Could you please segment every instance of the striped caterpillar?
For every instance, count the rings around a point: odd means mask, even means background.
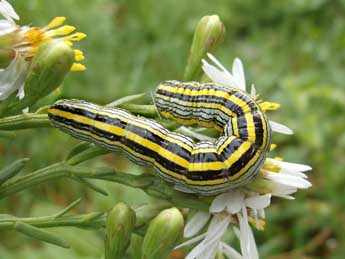
[[[209,141],[194,142],[191,138],[168,130],[154,120],[135,116],[123,110],[116,108],[108,108],[79,100],[61,100],[52,105],[48,111],[49,119],[54,126],[77,138],[91,142],[111,150],[122,150],[129,158],[138,164],[152,166],[155,172],[164,179],[191,191],[206,195],[211,195],[223,192],[226,190],[246,184],[258,173],[264,161],[270,145],[271,131],[268,120],[256,101],[246,93],[238,89],[226,87],[212,83],[203,84],[195,82],[182,83],[177,81],[167,81],[159,84],[154,95],[154,101],[158,111],[163,117],[174,120],[185,125],[197,124],[206,127],[213,127],[221,132],[221,136],[213,143]]]

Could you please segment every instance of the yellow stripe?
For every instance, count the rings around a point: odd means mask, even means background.
[[[231,101],[239,106],[243,109],[243,112],[250,112],[251,110],[247,103],[235,96],[236,95],[231,95],[225,92],[221,91],[214,91],[213,95],[212,93],[211,95],[209,89],[198,90],[198,88],[192,90],[187,92],[186,88],[182,88],[174,86],[162,85],[162,84],[158,86],[158,89],[161,89],[172,93],[175,94],[175,93],[187,95],[192,97],[197,96],[207,95],[210,96],[214,96],[230,100]]]
[[[247,142],[243,142],[239,148],[229,156],[229,158],[223,162],[221,161],[210,162],[196,163],[189,163],[188,171],[192,172],[199,171],[214,171],[229,168],[237,161],[241,158],[244,153],[249,149],[252,144],[253,143]]]
[[[184,125],[192,125],[197,124],[204,127],[211,128],[215,128],[216,130],[221,132],[223,129],[223,128],[219,126],[212,121],[207,122],[203,121],[200,121],[200,120],[196,118],[190,119],[185,119],[173,116],[170,112],[160,112],[161,115],[169,119],[172,119],[179,123],[183,124]]]
[[[260,118],[262,123],[263,131],[263,142],[261,148],[266,146],[267,144],[270,140],[268,138],[268,134],[267,123],[268,123],[265,118],[263,112],[260,112]]]
[[[119,136],[124,136],[129,139],[155,152],[160,153],[164,157],[169,158],[177,164],[183,167],[187,168],[189,163],[190,162],[182,158],[174,153],[170,151],[165,149],[159,145],[144,138],[136,134],[117,127],[115,126],[89,119],[79,115],[63,111],[55,109],[50,109],[50,113],[58,116],[73,120],[77,122],[92,126],[96,128],[113,134]]]
[[[234,112],[222,105],[217,104],[219,103],[205,102],[195,102],[180,100],[175,97],[174,99],[178,100],[178,104],[183,105],[181,106],[194,107],[206,108],[211,109],[220,110],[227,115],[231,117],[233,117],[237,116]],[[157,97],[167,102],[169,102],[168,100],[170,97],[159,94],[156,94]]]
[[[254,119],[251,113],[249,113],[245,114],[245,115],[247,126],[248,136],[248,140],[253,143],[255,143],[256,139],[255,127],[254,120]]]
[[[173,177],[174,178],[181,180],[185,180],[185,176],[174,172],[166,168],[158,163],[156,163],[154,158],[149,156],[146,156],[142,154],[137,152],[129,147],[120,142],[114,141],[109,140],[98,136],[88,131],[80,130],[67,125],[56,122],[54,122],[61,125],[66,128],[69,128],[70,130],[78,132],[82,134],[90,136],[90,137],[99,141],[104,142],[110,145],[116,146],[141,159],[152,164],[155,164],[162,172],[167,174]]]
[[[164,134],[159,131],[154,129],[148,125],[139,122],[132,119],[129,119],[120,115],[113,116],[111,113],[97,109],[91,109],[93,108],[82,106],[84,105],[73,104],[72,108],[80,108],[87,111],[97,114],[108,116],[108,117],[118,119],[128,124],[129,124],[145,129],[162,138],[165,139],[170,142],[182,147],[188,151],[190,152],[192,151],[192,147],[186,144],[178,139],[173,138]]]
[[[240,171],[228,179],[232,180],[236,180],[246,173],[247,173],[247,172],[251,166],[255,164],[259,158],[261,154],[260,150],[259,152],[258,150],[250,161],[248,161],[248,162]]]
[[[243,142],[241,146],[234,152],[230,155],[228,159],[224,161],[225,168],[229,169],[234,163],[238,161],[247,150],[251,147],[252,143],[245,141],[247,142]],[[238,174],[235,175],[231,177],[234,177]]]
[[[233,118],[232,118],[231,122],[232,122],[233,135],[234,135],[239,138],[240,137],[239,132],[237,121],[237,117]]]
[[[229,137],[228,137],[226,141],[218,148],[218,155],[219,155],[223,152],[224,148],[228,146],[230,143],[231,142],[236,138],[235,136],[231,136]]]

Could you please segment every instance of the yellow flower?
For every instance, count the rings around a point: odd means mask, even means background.
[[[63,25],[66,19],[65,17],[56,17],[47,25],[43,27],[20,26],[16,24],[14,20],[19,20],[19,17],[11,5],[6,0],[0,0],[0,14],[6,19],[0,19],[0,101],[5,99],[18,90],[17,95],[20,99],[24,97],[24,84],[30,64],[42,44],[52,41],[64,41],[68,46],[72,46],[74,41],[79,41],[86,37],[86,34],[79,32],[75,32],[76,27],[69,25]],[[80,63],[84,58],[83,52],[78,49],[74,49],[74,62],[71,66],[70,71],[82,71],[87,68]]]
[[[62,40],[66,42],[70,46],[72,46],[74,41],[79,41],[85,38],[86,34],[78,32],[73,33],[76,28],[70,25],[62,25],[66,19],[65,17],[56,17],[46,26],[42,28],[38,27],[19,27],[19,32],[20,36],[14,45],[14,47],[19,53],[25,57],[27,61],[31,60],[36,53],[39,46],[48,41],[57,40]],[[72,71],[80,71],[85,70],[85,66],[79,63],[74,63],[71,68]],[[75,49],[75,61],[80,61],[84,59],[83,53],[80,49]]]

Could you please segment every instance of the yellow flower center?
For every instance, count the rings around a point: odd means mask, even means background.
[[[39,46],[43,43],[47,41],[54,40],[62,40],[66,42],[69,46],[73,46],[73,41],[79,41],[85,38],[86,34],[78,32],[71,34],[75,30],[75,26],[66,25],[62,25],[66,19],[65,17],[56,17],[46,26],[42,28],[36,27],[32,27],[24,32],[24,41],[19,45],[24,51],[27,59],[31,59],[35,54]],[[79,63],[73,63],[70,71],[82,71],[86,69],[86,67]],[[77,49],[74,49],[76,62],[82,61],[84,58],[83,52]]]

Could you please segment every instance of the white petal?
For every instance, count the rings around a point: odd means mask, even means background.
[[[17,26],[11,22],[7,20],[0,20],[0,36],[8,34],[15,31],[16,29],[17,31]]]
[[[308,177],[307,175],[299,171],[293,169],[281,168],[280,167],[279,173],[282,174],[286,174],[299,177],[307,179]]]
[[[263,195],[259,195],[250,197],[245,199],[245,202],[247,206],[248,207],[256,210],[263,209],[270,205],[271,196],[270,194],[267,194]]]
[[[275,163],[280,167],[287,169],[296,170],[302,172],[308,171],[312,169],[310,166],[302,164],[287,162],[276,160],[274,160],[274,164]]]
[[[270,120],[269,122],[271,127],[272,131],[283,134],[292,135],[293,133],[293,131],[291,129],[284,125]]]
[[[200,211],[196,213],[188,220],[186,225],[184,229],[184,237],[187,238],[194,236],[196,234],[204,227],[208,220],[210,216],[210,214],[206,212]]]
[[[24,98],[25,94],[24,89],[24,85],[22,85],[18,90],[18,92],[16,96],[20,99],[20,100]]]
[[[263,219],[265,219],[265,213],[264,209],[259,209],[258,212],[258,216]]]
[[[228,259],[244,259],[240,253],[239,253],[233,248],[225,243],[221,242],[221,246],[222,252],[227,258],[228,256]]]
[[[302,178],[293,176],[291,175],[276,173],[266,172],[265,174],[265,178],[271,180],[275,182],[297,188],[304,189],[311,187],[312,185],[310,182]]]
[[[236,87],[244,91],[246,91],[246,85],[244,72],[243,65],[240,59],[236,57],[233,63],[232,71],[232,75],[234,78],[236,82],[235,88]]]
[[[242,192],[236,191],[229,191],[231,192],[221,194],[216,197],[212,203],[210,207],[210,212],[212,213],[224,211],[226,209],[230,214],[234,214],[238,212],[241,208],[244,203],[244,195]]]
[[[0,14],[2,14],[5,18],[10,19],[20,20],[18,15],[13,8],[7,1],[3,0],[1,0],[0,3]]]
[[[203,64],[202,68],[207,76],[214,82],[221,85],[226,86],[230,86],[235,87],[236,82],[235,81],[231,74],[226,71],[226,72],[220,70],[214,66],[206,62],[208,61],[202,60]]]
[[[216,255],[219,248],[219,244],[217,243],[215,243],[208,247],[209,248],[205,250],[204,253],[203,253],[196,258],[198,259],[208,259],[215,258]]]
[[[207,234],[208,233],[204,233],[202,234],[197,236],[184,242],[181,244],[175,247],[174,249],[178,249],[183,247],[188,246],[197,242],[205,238]]]
[[[230,216],[221,216],[215,215],[212,219],[207,231],[207,235],[204,241],[206,244],[215,243],[213,242],[219,243],[222,237],[227,229],[228,225],[230,224],[231,218]]]
[[[251,93],[250,93],[252,98],[256,99],[256,90],[254,84],[252,84],[251,87]]]
[[[248,222],[247,212],[245,207],[243,207],[242,210],[242,215],[239,213],[237,214],[239,219],[240,231],[240,237],[241,249],[243,257],[247,259],[257,259],[259,258],[255,241],[254,236]]]
[[[192,259],[196,258],[200,255],[206,251],[213,248],[211,247],[217,246],[216,242],[210,245],[207,245],[203,242],[202,242],[192,249],[192,250],[186,257],[185,259]]]
[[[23,87],[26,76],[28,65],[26,61],[18,54],[16,56],[7,68],[1,71],[0,72],[0,100],[4,100],[14,92],[19,89],[22,89]]]
[[[228,72],[230,74],[226,68],[210,53],[207,53],[207,55],[211,61],[212,60],[218,67],[219,68],[221,68],[219,69],[225,72]]]
[[[271,182],[272,186],[272,192],[271,194],[275,196],[286,195],[292,194],[296,192],[297,192],[298,189],[296,187],[292,187],[284,184],[282,184],[275,182]]]
[[[225,194],[221,194],[216,197],[213,201],[209,209],[210,213],[218,213],[224,211],[226,206],[226,202],[228,197],[226,193]]]
[[[272,193],[272,195],[278,197],[283,198],[289,200],[293,200],[296,198],[290,195],[280,195],[278,194],[276,195]]]

